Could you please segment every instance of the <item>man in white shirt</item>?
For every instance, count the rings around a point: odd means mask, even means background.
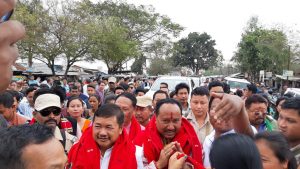
[[[203,144],[204,158],[204,167],[206,168],[210,168],[209,154],[210,152],[211,146],[214,140],[217,138],[227,134],[234,133],[240,133],[248,135],[252,137],[257,131],[254,127],[250,125],[250,123],[248,119],[248,115],[244,106],[243,101],[242,99],[236,96],[230,96],[226,94],[215,94],[214,92],[213,96],[224,95],[220,97],[222,98],[214,97],[210,98],[209,107],[209,116],[210,122],[212,125],[214,129],[214,131],[208,135],[205,139]],[[240,110],[236,112],[239,112],[234,114],[228,110],[227,111],[225,110],[224,114],[228,114],[228,116],[227,117],[223,119],[219,119],[216,117],[217,113],[215,110],[221,105],[221,106],[227,104],[226,107],[235,106],[239,108]],[[224,97],[228,97],[228,101],[224,104],[221,99]]]

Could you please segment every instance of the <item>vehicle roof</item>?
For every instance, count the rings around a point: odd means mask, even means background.
[[[235,81],[239,82],[248,83],[250,84],[250,82],[245,79],[241,79],[228,77],[226,77],[223,79],[230,81]]]
[[[191,79],[191,77],[177,76],[162,76],[158,78],[156,79]]]

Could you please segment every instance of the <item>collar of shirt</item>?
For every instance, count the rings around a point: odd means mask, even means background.
[[[201,129],[202,128],[209,123],[209,116],[207,112],[206,114],[206,118],[205,116],[204,124],[201,126],[200,127],[193,112],[191,111],[190,111],[187,117],[186,117],[188,121],[194,123],[197,127],[197,128]]]
[[[62,137],[60,129],[56,126],[54,133],[54,137],[61,141],[63,140],[63,137]]]
[[[131,122],[130,123],[127,127],[126,125],[125,128],[128,135],[130,132]]]
[[[100,168],[103,169],[108,169],[110,159],[113,147],[112,147],[108,149],[107,149],[104,154],[101,154],[100,161]]]

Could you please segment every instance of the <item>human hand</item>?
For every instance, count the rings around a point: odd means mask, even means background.
[[[187,159],[187,155],[183,154],[179,152],[175,152],[170,158],[169,160],[168,167],[170,169],[180,169],[184,167],[185,161]]]
[[[156,163],[158,169],[160,169],[166,167],[168,163],[170,157],[173,153],[177,151],[178,147],[177,142],[172,142],[167,145],[161,150],[159,159]]]
[[[0,15],[1,17],[5,15],[5,14],[13,9],[15,5],[15,0],[1,0],[0,3]]]
[[[240,97],[223,93],[214,93],[213,91],[212,96],[213,97],[221,99],[221,102],[214,108],[209,112],[215,117],[213,118],[219,121],[223,120],[227,120],[231,117],[236,116],[241,113],[244,106],[244,102],[243,101]]]
[[[18,50],[15,44],[15,43],[21,39],[25,36],[25,29],[23,25],[19,22],[17,21],[7,21],[5,22],[0,24],[0,73],[1,71],[0,78],[0,92],[5,91],[11,80],[12,74],[11,66],[14,64],[17,59],[18,55]],[[12,10],[15,4],[15,0],[1,0],[0,3],[0,17],[1,17],[8,12]]]

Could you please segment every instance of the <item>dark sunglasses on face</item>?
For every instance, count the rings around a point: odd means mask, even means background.
[[[61,113],[61,109],[59,108],[50,108],[46,109],[39,111],[40,114],[45,117],[48,116],[52,113],[56,116],[60,115]]]
[[[0,22],[1,23],[5,22],[9,20],[13,13],[13,10],[11,10],[11,11],[7,13],[3,16],[1,17]]]

